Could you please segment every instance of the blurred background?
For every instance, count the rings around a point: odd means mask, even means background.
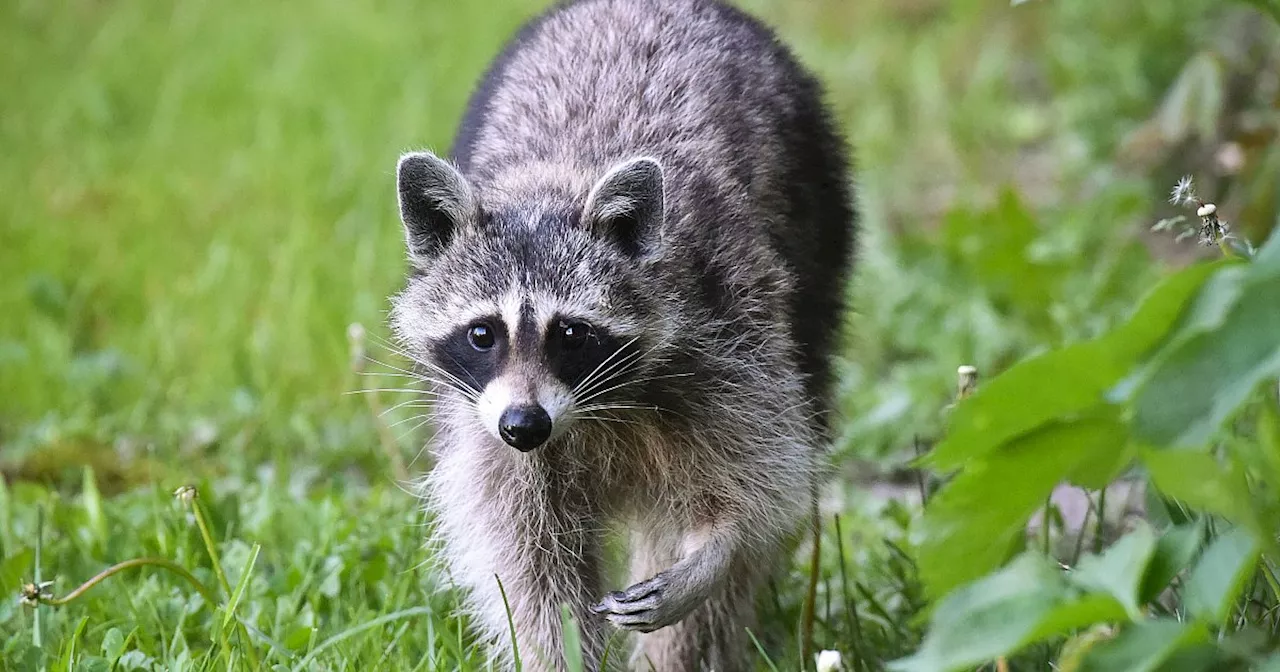
[[[354,521],[405,520],[410,533],[363,544],[405,552],[382,562],[397,576],[422,562],[413,501],[396,483],[428,467],[419,450],[429,431],[401,393],[349,394],[364,387],[403,387],[357,355],[398,364],[382,346],[388,298],[403,278],[404,256],[392,187],[397,154],[421,146],[446,151],[472,85],[517,25],[547,4],[544,0],[315,2],[12,0],[0,4],[0,466],[9,493],[0,502],[0,580],[25,574],[36,503],[50,508],[48,554],[77,576],[137,550],[180,551],[183,545],[125,531],[162,517],[151,503],[184,482],[206,483],[212,508],[240,534],[266,534],[294,499]],[[1179,175],[1192,174],[1236,234],[1259,244],[1275,224],[1280,203],[1280,30],[1266,17],[1267,2],[1111,0],[742,0],[736,3],[769,22],[821,78],[855,151],[864,238],[841,368],[839,457],[850,483],[890,472],[936,436],[961,363],[993,374],[1032,352],[1098,333],[1123,317],[1158,276],[1207,252],[1151,225],[1175,212],[1165,198]],[[337,524],[317,513],[312,526],[278,531],[275,563],[308,555]],[[329,598],[364,605],[347,586],[377,579],[339,571]],[[10,605],[0,608],[0,632],[29,630],[29,617]],[[105,521],[77,508],[87,486],[106,503]],[[369,615],[388,608],[370,597]],[[353,347],[352,324],[366,336]]]

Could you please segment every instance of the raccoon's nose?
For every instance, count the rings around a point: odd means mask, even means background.
[[[505,442],[523,452],[527,452],[539,446],[549,438],[552,430],[552,421],[547,412],[540,406],[532,406],[510,407],[503,412],[499,420],[499,433]]]

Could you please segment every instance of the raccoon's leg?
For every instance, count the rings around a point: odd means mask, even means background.
[[[579,627],[586,669],[598,670],[606,628],[588,609],[601,590],[600,519],[583,504],[576,506],[569,502],[583,502],[581,497],[567,497],[547,474],[507,455],[495,460],[472,454],[441,460],[428,478],[428,491],[437,513],[437,528],[451,576],[465,587],[465,604],[500,665],[507,670],[513,667],[510,626],[498,579],[505,593],[524,670],[541,672],[565,671],[561,604],[567,604]]]
[[[683,619],[673,625],[655,630],[644,628],[631,661],[633,670],[668,672],[708,670],[730,672],[749,669],[746,629],[754,626],[755,590],[762,577],[761,572],[740,561],[733,561],[723,580],[717,583],[708,596]],[[673,534],[663,535],[650,532],[638,537],[633,549],[633,576],[640,578],[657,576],[673,565],[690,538]]]

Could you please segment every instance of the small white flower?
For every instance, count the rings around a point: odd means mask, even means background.
[[[1212,216],[1216,213],[1216,204],[1209,203],[1200,207],[1197,211],[1197,216],[1204,218]]]
[[[816,661],[816,665],[818,672],[840,672],[842,669],[842,659],[841,655],[838,651],[830,650],[823,650],[815,656]]]

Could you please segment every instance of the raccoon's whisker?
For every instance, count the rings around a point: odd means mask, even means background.
[[[658,346],[655,346],[644,352],[635,351],[621,359],[612,366],[606,375],[602,374],[593,384],[579,391],[574,395],[590,398],[598,388],[610,384],[628,372]]]
[[[587,406],[577,409],[576,412],[589,412],[605,410],[652,410],[656,411],[661,410],[658,405],[632,404],[621,403],[619,404],[598,404]]]
[[[643,383],[666,378],[680,377],[693,374],[664,374],[666,375],[648,376],[623,381],[605,389],[594,390],[589,394],[579,399],[576,399],[576,403],[584,405],[606,394],[630,385]],[[607,383],[617,380],[622,374],[618,376],[612,377]]]
[[[628,352],[611,363],[607,360],[594,374],[574,388],[575,396],[589,394],[596,387],[608,384],[611,380],[616,378],[635,366],[659,346],[655,345],[644,351],[635,350]],[[630,345],[638,339],[633,339],[614,353],[609,359],[624,351]]]
[[[368,362],[382,366],[402,374],[412,375],[416,375],[416,373],[410,370],[366,356],[365,358]],[[413,358],[407,357],[412,362]]]
[[[393,373],[379,373],[368,372],[359,375],[374,376],[384,376],[402,378],[406,378],[421,382],[454,388],[465,394],[474,400],[479,395],[473,395],[471,388],[460,381],[455,381],[442,380],[438,378],[420,373],[415,372]],[[448,376],[448,372],[440,371],[441,374]],[[431,394],[437,394],[433,392],[428,392]]]
[[[475,386],[473,387],[467,384],[456,376],[435,365],[431,365],[441,373],[447,375],[454,380],[470,389],[476,393],[477,402],[480,394],[479,388],[483,387],[470,371],[467,367],[462,366],[451,354],[449,356],[451,360],[470,377]]]
[[[425,420],[430,417],[426,414],[416,414],[389,424],[388,428],[399,426],[408,422]]]
[[[585,378],[571,390],[571,396],[579,396],[590,392],[590,390],[599,385],[604,384],[638,362],[641,356],[639,352],[633,351],[613,359],[624,350],[620,349],[612,354],[590,375]]]
[[[582,415],[574,414],[574,420],[591,420],[631,425],[638,425],[638,422],[621,418],[595,415]]]
[[[411,434],[430,422],[430,417],[420,416],[418,417],[426,417],[415,425],[397,436],[397,442],[402,441],[407,436]]]
[[[378,415],[378,417],[382,417],[394,411],[407,406],[415,408],[427,408],[432,405],[428,403],[424,403],[421,399],[415,398],[410,398],[410,399],[396,404],[382,411]]]
[[[421,375],[416,374],[385,372],[361,372],[357,374],[363,377],[387,377],[406,378],[418,380],[422,379]]]
[[[420,366],[453,382],[455,388],[467,395],[473,401],[478,401],[480,394],[479,390],[463,381],[455,375],[432,363],[418,358],[411,353],[396,346],[376,336],[375,340],[381,342],[382,346]],[[371,361],[387,367],[400,373],[410,375],[422,380],[439,382],[432,378],[426,377],[419,373],[410,371],[378,360],[366,357]],[[475,385],[479,385],[477,380]]]
[[[414,373],[416,380],[452,388],[458,391],[474,402],[478,402],[480,393],[474,388],[444,369],[425,362],[419,362],[423,367],[428,369],[430,373]]]
[[[355,394],[384,393],[404,393],[411,394],[423,397],[439,397],[438,393],[433,391],[415,388],[363,388],[358,390],[351,390],[343,393],[348,395]]]
[[[633,338],[609,355],[576,386],[571,390],[571,395],[575,396],[582,391],[581,389],[589,383],[593,381],[597,375],[600,375],[601,370],[615,357],[622,353],[639,339],[639,336]]]

